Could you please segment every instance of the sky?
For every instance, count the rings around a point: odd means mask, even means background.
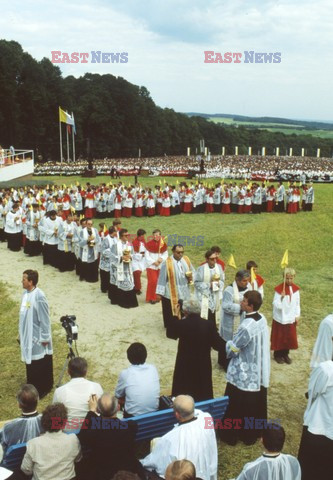
[[[0,38],[18,41],[26,51],[39,61],[44,57],[52,59],[52,51],[71,53],[89,53],[88,63],[57,63],[64,76],[71,75],[78,77],[88,72],[121,76],[130,82],[147,88],[156,104],[163,108],[168,107],[180,112],[223,113],[256,116],[271,116],[289,118],[333,121],[333,59],[333,4],[332,0],[202,0],[72,0],[48,2],[44,0],[0,0],[1,21]],[[92,51],[107,53],[127,53],[127,63],[91,63]],[[261,53],[279,53],[280,63],[244,63],[246,51]],[[208,58],[225,60],[225,52],[241,53],[240,63],[205,63],[205,51],[215,52]]]

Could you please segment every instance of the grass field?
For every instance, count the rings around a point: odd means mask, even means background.
[[[313,212],[302,212],[292,216],[286,214],[234,215],[227,216],[219,214],[201,215],[184,215],[167,218],[163,217],[124,220],[122,224],[134,234],[138,228],[144,228],[149,235],[154,228],[160,228],[164,234],[177,234],[183,236],[204,235],[204,246],[186,246],[185,250],[195,266],[201,263],[205,251],[214,244],[221,245],[224,261],[232,252],[238,268],[244,268],[246,261],[253,259],[259,264],[259,272],[266,280],[264,301],[262,310],[271,325],[271,308],[274,286],[281,282],[282,274],[280,263],[285,249],[289,248],[289,264],[297,271],[296,282],[301,287],[301,322],[298,330],[299,349],[291,355],[295,362],[290,366],[273,364],[268,398],[269,406],[269,418],[279,418],[288,433],[284,452],[297,455],[302,426],[302,418],[306,403],[304,396],[307,386],[309,374],[309,361],[319,323],[325,316],[333,311],[333,298],[332,294],[333,280],[332,268],[333,260],[333,185],[315,185],[315,203]],[[2,283],[0,287],[1,365],[0,394],[1,398],[0,419],[5,419],[17,415],[15,396],[19,383],[24,381],[24,367],[20,362],[16,343],[18,310],[20,306],[12,302],[8,286]],[[233,448],[219,443],[219,479],[225,480],[238,474],[243,464],[259,455],[261,450],[260,445],[245,448],[241,443]],[[55,370],[59,371],[65,355],[65,347],[59,333],[60,326],[55,325]],[[219,372],[214,377],[214,387],[215,395],[223,393]],[[69,185],[82,179],[72,178],[53,178],[52,182]],[[106,389],[111,387],[109,378],[105,375],[93,379],[101,382]],[[235,270],[227,266],[227,285],[233,280]],[[151,186],[157,184],[159,179],[141,179],[142,184]],[[92,183],[109,182],[109,177],[97,177]],[[165,380],[162,366],[156,365],[160,369],[161,381]],[[42,402],[42,407],[50,400],[50,396]],[[165,179],[174,184],[176,179]],[[124,183],[132,182],[132,177]],[[45,183],[51,182],[48,176]]]
[[[262,130],[268,130],[272,132],[280,132],[289,135],[295,134],[298,135],[311,135],[315,137],[333,139],[333,125],[331,130],[314,129],[310,129],[304,128],[300,125],[291,125],[293,124],[255,122],[247,121],[235,120],[231,118],[221,117],[210,117],[207,119],[217,124],[222,123],[228,125],[241,126],[255,128]]]

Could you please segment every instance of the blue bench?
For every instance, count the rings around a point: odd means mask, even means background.
[[[136,437],[136,441],[149,440],[156,437],[161,437],[172,429],[177,421],[175,417],[173,409],[167,409],[122,420],[126,421],[129,420],[137,423],[138,427],[138,431]],[[208,413],[216,420],[223,418],[229,402],[229,397],[225,396],[200,402],[196,402],[195,407],[200,410]],[[13,470],[21,465],[26,449],[26,443],[22,443],[11,446],[7,449],[5,457],[1,466]],[[73,431],[69,433],[78,433],[78,431]]]
[[[126,419],[122,419],[125,421],[128,420],[133,421],[138,424],[138,429],[136,437],[136,441],[149,440],[156,437],[161,437],[172,429],[177,421],[175,417],[173,409],[167,409]],[[229,402],[229,397],[226,396],[195,403],[195,408],[208,413],[216,420],[223,418]]]
[[[9,447],[6,451],[5,456],[2,463],[1,462],[1,466],[10,470],[14,470],[15,468],[20,467],[21,464],[26,451],[26,443],[19,443],[21,444],[16,444]]]

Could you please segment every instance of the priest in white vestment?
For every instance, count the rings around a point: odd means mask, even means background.
[[[40,398],[44,396],[52,389],[53,383],[53,378],[52,357],[53,353],[52,344],[52,338],[48,304],[44,293],[37,287],[38,279],[38,272],[33,270],[25,270],[23,274],[22,284],[25,291],[22,298],[19,320],[19,335],[21,350],[21,360],[26,363],[27,383],[34,385],[38,391]]]
[[[199,266],[195,273],[194,282],[196,295],[201,305],[201,318],[208,320],[213,322],[215,326],[220,317],[221,303],[225,276],[222,267],[217,262],[217,254],[211,250],[209,250],[205,253],[206,263]]]
[[[80,233],[79,246],[80,244],[80,251],[81,267],[80,280],[85,280],[88,282],[93,283],[98,281],[98,260],[100,248],[101,239],[96,228],[93,227],[93,223],[92,219],[87,219],[86,226]]]
[[[124,308],[134,308],[138,306],[138,302],[134,288],[134,281],[132,265],[133,255],[133,248],[128,239],[129,237],[128,229],[121,229],[119,232],[119,241],[111,246],[110,261],[110,282],[109,297],[111,301],[111,304],[116,304]]]
[[[184,395],[179,395],[174,401],[174,410],[176,418],[179,423],[169,432],[162,437],[158,439],[150,454],[140,461],[147,470],[155,470],[159,476],[164,476],[167,467],[172,461],[184,459],[190,460],[195,466],[197,476],[203,480],[217,480],[217,469],[218,465],[217,446],[216,438],[214,429],[207,428],[207,424],[212,422],[212,418],[210,414],[194,409],[194,402],[191,396]]]
[[[176,310],[179,300],[183,301],[190,298],[191,292],[191,285],[194,286],[193,281],[195,271],[188,256],[184,256],[184,247],[179,244],[172,246],[172,256],[168,257],[162,264],[156,288],[156,294],[161,296],[162,300],[162,309],[164,326],[167,327],[170,318],[176,315]]]
[[[241,320],[241,315],[242,313],[240,304],[246,291],[249,289],[250,277],[250,273],[246,270],[241,270],[236,273],[234,282],[230,285],[226,287],[223,293],[220,324],[219,329],[220,335],[225,342],[231,340],[238,327]],[[226,357],[226,352],[224,351],[219,353],[218,362],[226,371],[229,362]]]

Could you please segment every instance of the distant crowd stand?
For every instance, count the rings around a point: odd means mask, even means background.
[[[281,180],[286,181],[290,180],[322,182],[333,182],[333,159],[329,158],[285,156],[253,156],[231,155],[229,156],[212,156],[204,161],[204,168],[200,168],[203,162],[198,156],[167,156],[140,158],[126,158],[118,159],[105,157],[104,159],[94,159],[90,162],[86,159],[80,159],[74,162],[67,163],[55,162],[50,162],[35,165],[34,176],[61,176],[84,175],[91,167],[95,170],[97,175],[109,175],[114,178],[121,176],[192,176],[199,175],[203,178],[226,178],[258,181],[263,180],[274,181]]]

